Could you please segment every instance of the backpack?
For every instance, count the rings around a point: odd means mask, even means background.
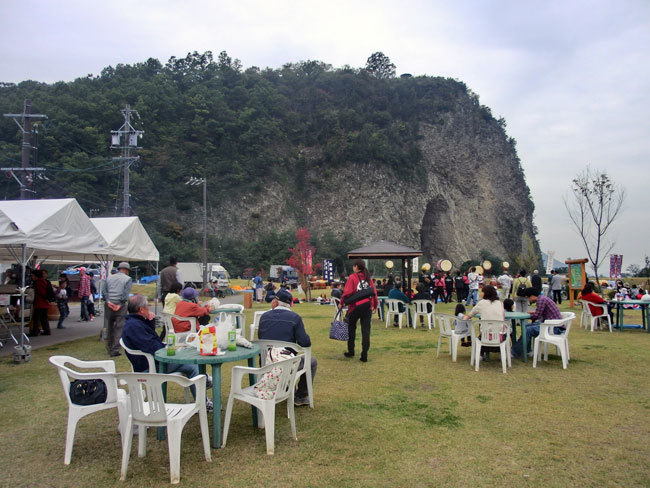
[[[527,287],[525,282],[522,283],[521,278],[519,280],[519,286],[518,286],[516,294],[517,294],[517,297],[525,297],[525,291]]]
[[[375,294],[375,291],[366,280],[359,277],[359,282],[357,286],[357,291],[353,294],[345,298],[344,303],[346,305],[364,300],[369,298]]]

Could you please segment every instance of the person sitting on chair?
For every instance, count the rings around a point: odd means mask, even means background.
[[[126,319],[122,331],[122,339],[126,347],[144,352],[153,355],[165,346],[156,333],[155,328],[155,314],[149,310],[146,296],[136,294],[129,298]],[[167,364],[167,373],[179,372],[189,378],[199,375],[198,364]],[[127,351],[127,356],[133,367],[133,372],[150,372],[147,359],[141,355],[132,356]],[[208,411],[212,411],[213,407],[212,401],[206,397],[206,407]],[[206,388],[211,387],[211,379],[208,375]],[[190,386],[192,393],[195,397],[195,386]]]
[[[207,325],[210,321],[210,304],[199,304],[197,300],[198,296],[198,291],[191,287],[186,287],[181,293],[182,300],[177,303],[175,311],[175,315],[183,317],[197,317],[199,325]],[[183,321],[172,317],[172,321],[175,332],[186,332],[190,331],[191,327],[190,321]]]
[[[389,299],[394,299],[399,300],[404,303],[398,303],[398,309],[400,313],[406,311],[405,304],[410,302],[409,298],[401,291],[401,282],[395,282],[394,287],[389,291],[388,296]],[[398,316],[394,314],[394,326],[397,327],[398,325]]]
[[[561,320],[562,316],[556,304],[548,297],[539,294],[542,292],[536,288],[530,287],[525,289],[524,294],[530,304],[537,304],[536,309],[530,312],[530,319],[532,323],[526,325],[527,345],[527,350],[531,351],[530,345],[533,338],[538,336],[540,331],[540,323],[546,320]],[[523,351],[523,341],[521,335],[519,339],[514,345],[512,351],[513,357],[520,358]],[[565,327],[554,327],[554,334],[560,334],[564,333]]]
[[[276,293],[271,303],[272,310],[265,313],[260,317],[258,336],[260,340],[275,340],[295,343],[303,347],[307,347],[311,346],[311,341],[309,336],[305,330],[304,324],[301,317],[290,309],[293,299],[291,293],[287,290],[283,288]],[[309,405],[308,391],[307,384],[306,375],[301,375],[293,402],[296,406]],[[312,381],[314,380],[317,369],[317,361],[312,355],[311,360]],[[303,367],[303,360],[300,364],[299,369]]]

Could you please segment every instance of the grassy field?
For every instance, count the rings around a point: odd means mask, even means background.
[[[181,485],[190,487],[293,486],[522,486],[650,486],[648,465],[650,424],[649,334],[643,331],[587,332],[575,320],[570,336],[572,361],[565,372],[557,356],[535,369],[517,360],[504,376],[497,354],[476,373],[469,365],[469,348],[460,348],[458,362],[452,364],[446,344],[436,359],[437,331],[387,328],[374,318],[368,364],[342,357],[346,345],[328,339],[332,307],[301,303],[294,309],[303,316],[319,365],[315,386],[315,409],[297,408],[298,442],[292,441],[284,407],[276,415],[276,456],[266,456],[264,434],[251,426],[249,407],[236,403],[227,448],[213,451],[213,463],[203,461],[197,418],[190,421],[184,430],[181,466]],[[150,432],[147,458],[138,459],[134,445],[126,483],[118,482],[121,455],[116,410],[95,414],[79,422],[71,466],[64,466],[63,457],[67,409],[56,370],[46,361],[51,354],[67,354],[83,359],[105,358],[104,345],[92,338],[34,351],[30,364],[14,365],[9,357],[0,361],[0,451],[4,454],[2,487],[166,486],[169,481],[167,445]],[[224,401],[229,390],[230,366],[224,366]],[[126,357],[117,359],[118,371],[130,370]],[[639,312],[626,312],[626,322],[641,321]],[[172,399],[182,400],[182,390],[171,390]],[[449,312],[452,306],[438,306],[438,311]]]

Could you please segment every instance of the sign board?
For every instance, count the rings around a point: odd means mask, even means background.
[[[553,267],[555,251],[547,251],[546,273],[548,276],[553,268]]]
[[[569,265],[569,269],[570,287],[574,289],[582,289],[584,286],[583,279],[583,275],[582,268],[583,270],[583,265],[579,263],[574,263]]]
[[[412,272],[414,273],[418,273],[419,271],[419,259],[418,257],[414,257],[412,260]]]

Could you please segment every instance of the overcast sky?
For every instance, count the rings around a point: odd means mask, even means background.
[[[333,65],[363,67],[369,55],[380,50],[390,57],[400,73],[451,77],[464,81],[497,116],[506,118],[508,135],[518,140],[517,148],[534,201],[541,249],[555,251],[558,259],[586,257],[576,234],[571,230],[563,202],[572,178],[589,164],[595,169],[605,169],[628,192],[624,212],[613,230],[616,243],[615,252],[624,255],[624,268],[650,254],[650,166],[650,0],[586,1],[467,0],[391,1],[217,1],[114,0],[110,2],[24,0],[20,2],[0,0],[0,81],[15,82],[30,79],[46,82],[70,81],[118,63],[131,64],[154,56],[164,64],[170,56],[183,57],[190,51],[227,51],[232,58],[239,58],[244,66],[278,67],[287,62],[316,59]]]

